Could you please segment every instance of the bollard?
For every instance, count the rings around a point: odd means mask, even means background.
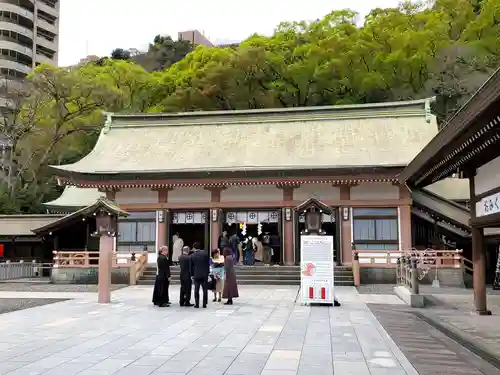
[[[403,255],[401,258],[401,267],[400,271],[401,283],[402,285],[406,285],[406,266],[405,268],[406,261],[406,257]]]
[[[419,293],[419,285],[417,269],[417,261],[415,258],[411,259],[411,288],[412,294],[414,294],[418,295]]]
[[[32,270],[33,276],[38,276],[38,268],[36,262],[36,260],[32,260],[31,262],[32,266]]]
[[[131,262],[129,268],[129,285],[136,285],[137,283],[137,265],[134,260],[134,262]]]
[[[398,257],[396,263],[396,272],[397,284],[400,285],[401,283],[401,259],[402,258]]]
[[[354,284],[356,286],[360,286],[360,273],[359,254],[356,252],[354,252],[353,257],[353,261],[352,268],[353,272]]]

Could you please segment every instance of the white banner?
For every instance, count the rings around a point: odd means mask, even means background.
[[[303,235],[301,237],[301,295],[303,303],[313,303],[334,304],[334,240],[333,236],[325,236]]]

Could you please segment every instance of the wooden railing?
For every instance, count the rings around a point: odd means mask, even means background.
[[[462,266],[465,272],[470,275],[473,275],[473,265],[472,261],[467,258],[463,256],[461,256],[461,260]]]
[[[408,252],[407,254],[398,258],[396,268],[396,281],[398,286],[404,286],[410,290],[411,290],[412,294],[419,294],[419,279],[417,263],[417,257],[415,254],[411,255]]]
[[[148,262],[148,252],[142,252],[137,256],[135,261],[131,260],[130,265],[130,285],[136,285],[138,280],[142,275],[147,266]]]
[[[397,264],[397,259],[404,255],[412,255],[416,256],[418,264],[422,265],[431,266],[435,268],[458,268],[462,267],[462,261],[463,257],[461,256],[462,250],[413,250],[406,250],[408,251],[398,250],[383,251],[379,250],[353,250],[353,264],[356,254],[358,259],[360,268],[370,267],[373,268],[395,268]]]
[[[398,283],[404,279],[405,284],[416,284],[411,279],[411,263],[408,259],[414,259],[414,268],[422,270],[421,274],[424,275],[431,269],[447,269],[464,268],[468,267],[465,263],[466,258],[461,255],[462,250],[436,250],[432,249],[422,250],[411,249],[409,250],[392,250],[388,251],[372,250],[353,250],[352,253],[353,258],[352,262],[354,283],[358,287],[361,283],[360,268],[394,268],[397,272]],[[405,258],[409,262],[401,263],[401,258]],[[406,266],[401,269],[401,265]]]
[[[99,251],[53,251],[53,268],[97,268],[99,265]],[[130,272],[130,284],[135,285],[147,266],[148,260],[148,252],[135,253],[131,252],[114,252],[112,258],[112,264],[113,268],[129,268]]]

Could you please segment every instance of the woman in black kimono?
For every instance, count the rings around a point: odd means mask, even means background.
[[[169,285],[171,277],[170,264],[168,256],[168,247],[163,245],[160,249],[159,254],[157,260],[157,275],[155,281],[153,292],[153,297],[152,301],[154,305],[161,307],[166,307],[170,306],[169,295]]]

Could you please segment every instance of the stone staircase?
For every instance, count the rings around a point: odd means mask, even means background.
[[[300,285],[300,268],[297,266],[288,266],[270,267],[258,266],[250,267],[236,266],[237,279],[239,284],[254,285]],[[335,285],[354,286],[352,267],[348,266],[339,266],[335,268]],[[141,277],[138,281],[138,285],[153,285],[156,275],[156,266],[152,266],[147,267]],[[179,277],[180,271],[179,267],[171,267],[172,277],[171,284],[179,284]]]

